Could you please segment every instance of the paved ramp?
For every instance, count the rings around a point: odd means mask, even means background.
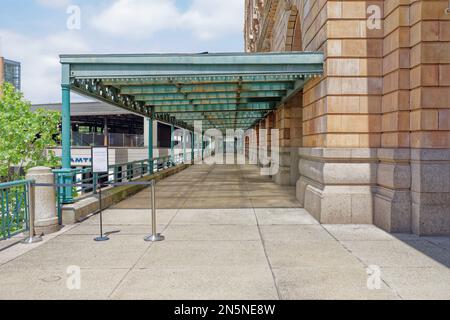
[[[298,208],[299,204],[295,197],[295,187],[279,186],[273,183],[269,177],[260,175],[259,169],[253,166],[223,165],[197,165],[176,175],[159,182],[157,188],[157,209],[167,209],[236,208],[269,208],[273,207],[282,208]],[[134,197],[126,200],[117,205],[114,209],[132,208],[137,209],[151,208],[149,190],[145,190]]]
[[[159,228],[167,238],[165,242],[150,244],[142,240],[151,231],[149,191],[145,190],[104,213],[105,231],[110,232],[111,240],[102,244],[91,241],[98,231],[98,215],[0,267],[0,298],[9,299],[237,299],[450,299],[450,238],[420,238],[410,235],[390,235],[372,226],[321,226],[305,211],[298,206],[292,187],[281,187],[271,183],[269,178],[260,176],[255,166],[194,166],[159,183],[157,188]],[[81,290],[67,289],[67,266],[79,266],[81,270]],[[380,287],[369,289],[367,268],[372,265],[380,267]]]

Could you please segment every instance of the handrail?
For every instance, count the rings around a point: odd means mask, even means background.
[[[78,201],[97,193],[99,183],[106,182],[119,183],[125,181],[132,181],[150,174],[156,173],[160,171],[177,165],[184,162],[184,155],[178,152],[174,157],[170,156],[156,157],[151,159],[139,160],[126,163],[114,164],[108,166],[109,171],[102,174],[93,173],[91,168],[65,170],[61,169],[54,170],[56,184],[60,184],[68,181],[73,184],[72,195],[69,201],[67,197],[67,188],[57,188],[58,202],[63,203]]]
[[[0,183],[0,189],[4,189],[13,187],[17,186],[21,186],[25,184],[35,182],[32,180],[18,180],[16,181]]]
[[[56,192],[56,204],[58,213],[59,223],[62,224],[62,216],[61,205],[65,203],[65,192],[72,187],[72,192],[76,202],[94,194],[101,187],[107,188],[119,186],[128,183],[139,183],[133,181],[142,177],[156,173],[184,162],[186,156],[182,153],[176,153],[172,156],[155,157],[150,160],[139,160],[126,163],[109,165],[109,172],[102,174],[92,174],[92,168],[64,170],[66,169],[57,169],[53,171],[55,178],[54,184],[38,186],[54,187]],[[40,240],[34,237],[33,223],[29,221],[33,217],[32,194],[32,190],[36,184],[34,180],[21,180],[15,181],[0,183],[0,238],[6,239],[23,232],[30,231],[30,235],[25,242],[30,243]]]
[[[34,181],[30,180],[21,180],[19,181],[15,181],[3,183],[0,184],[0,236],[4,239],[10,238],[29,229],[29,225],[30,203],[29,199],[30,193],[30,187]]]

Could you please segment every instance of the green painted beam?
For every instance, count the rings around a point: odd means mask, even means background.
[[[65,84],[69,84],[74,91],[145,116],[150,116],[149,107],[153,108],[152,116],[164,119],[168,118],[172,124],[177,123],[187,126],[197,120],[201,120],[209,127],[234,128],[240,126],[250,126],[260,120],[268,112],[301,90],[307,78],[323,74],[323,63],[324,55],[320,53],[284,52],[286,53],[269,53],[177,54],[107,55],[61,55],[63,70],[70,70],[63,79]]]
[[[241,120],[250,119],[253,121],[256,119],[260,119],[264,118],[264,116],[258,115],[243,117],[233,117],[230,112],[230,115],[225,117],[217,117],[217,119],[224,120]],[[195,121],[204,121],[209,119],[202,117],[197,117],[187,118],[175,117],[179,120],[181,120],[187,123],[191,123]]]
[[[213,127],[219,124],[225,124],[229,127],[233,127],[235,123],[243,123],[243,122],[251,124],[257,120],[263,119],[267,112],[267,111],[256,111],[251,112],[243,111],[232,111],[228,112],[222,112],[200,113],[171,113],[170,116],[174,116],[179,120],[183,121],[190,125],[194,125],[195,121],[200,121],[205,122],[212,125]]]
[[[253,83],[259,83],[263,82],[272,83],[280,82],[278,83],[292,82],[310,76],[322,74],[324,72],[316,72],[314,73],[279,74],[267,75],[261,75],[257,74],[251,75],[238,75],[216,76],[204,76],[200,75],[190,76],[179,76],[175,77],[167,76],[152,76],[127,78],[125,77],[77,77],[80,78],[101,78],[103,84],[117,87],[130,86],[149,86],[172,85],[184,85],[188,84],[195,85],[205,85],[220,84],[224,85],[229,84],[235,84],[239,82],[252,84]]]
[[[236,122],[232,121],[234,122],[222,123],[220,122],[216,123],[202,123],[202,126],[207,127],[234,127],[238,125],[252,125],[253,123],[252,121],[244,122]]]
[[[210,118],[194,120],[183,120],[189,123],[193,123],[195,121],[210,121],[216,123],[222,123],[247,122],[254,122],[256,118],[257,119],[261,119],[264,117],[254,118],[238,118],[240,119],[234,118],[226,118],[228,119],[220,118],[215,118],[213,113],[212,113]]]
[[[212,99],[184,100],[152,101],[146,101],[145,104],[151,106],[170,106],[191,105],[199,106],[202,105],[206,105],[229,104],[249,104],[255,101],[250,98],[246,98],[242,99]],[[277,102],[281,101],[281,97],[270,97],[266,98],[262,102]]]
[[[240,120],[235,121],[233,120],[234,121],[226,120],[228,121],[221,120],[219,119],[218,123],[230,125],[228,124],[240,123],[238,124],[247,123],[253,123],[254,121],[254,119]]]
[[[197,100],[226,99],[238,99],[238,92],[219,92],[217,93],[191,93],[187,94],[179,93],[171,94],[173,93],[163,94],[152,94],[136,95],[134,96],[136,100],[145,101],[148,103],[153,102],[157,103],[161,101],[178,100]],[[241,92],[240,95],[241,98],[247,98],[270,97],[283,97],[286,95],[286,91],[252,91],[250,92]]]
[[[280,103],[280,104],[284,103],[293,97],[304,88],[305,80],[296,80],[294,84],[294,88],[288,91],[287,93]]]
[[[214,113],[214,116],[220,118],[226,118],[231,116],[233,118],[237,117],[246,118],[251,118],[255,117],[258,118],[263,117],[266,113],[262,111],[234,111],[230,112],[218,112]],[[173,116],[177,118],[179,120],[195,120],[199,119],[200,120],[205,119],[205,115],[204,115],[200,113],[175,113],[173,114],[169,114],[169,116]]]
[[[214,124],[215,125],[209,124],[203,124],[202,126],[203,128],[208,127],[221,127],[232,128],[238,126],[248,126],[252,125],[252,122],[241,122],[243,123],[235,122],[237,123],[232,123]]]
[[[237,84],[206,84],[202,85],[198,84],[176,85],[163,85],[131,86],[123,86],[119,88],[122,94],[132,95],[139,94],[156,94],[179,93],[206,93],[229,92],[237,92],[240,86]],[[242,84],[240,89],[242,92],[251,91],[281,91],[293,89],[293,82],[257,82],[255,83],[246,83]]]
[[[145,109],[146,110],[141,110],[137,108],[130,106],[128,107],[124,105],[110,99],[104,97],[100,95],[96,94],[93,93],[78,87],[76,87],[72,85],[71,90],[81,95],[93,98],[94,99],[104,102],[108,104],[113,105],[122,109],[124,109],[133,113],[146,117],[150,116],[150,113]]]
[[[324,55],[320,53],[292,52],[284,53],[267,53],[261,54],[235,53],[213,54],[153,54],[131,55],[60,55],[61,64],[69,64],[71,68],[71,77],[76,78],[84,77],[93,78],[117,78],[152,77],[156,79],[161,77],[169,79],[171,77],[193,79],[197,76],[209,77],[230,76],[279,75],[322,74]]]
[[[268,111],[272,110],[276,106],[272,103],[250,103],[241,105],[231,104],[204,105],[193,106],[193,105],[166,106],[154,106],[155,113],[183,113],[188,112],[192,113],[211,112],[222,112],[245,111]]]
[[[286,52],[264,53],[253,53],[229,52],[227,53],[186,54],[84,54],[64,54],[60,55],[61,63],[76,64],[93,64],[100,65],[121,64],[140,65],[144,64],[153,65],[250,65],[258,65],[265,64],[286,66],[284,65],[312,64],[323,63],[323,54],[310,52]]]
[[[251,125],[247,124],[242,124],[242,125],[224,126],[206,126],[202,127],[202,131],[205,131],[211,129],[227,130],[228,129],[245,129],[251,127]]]

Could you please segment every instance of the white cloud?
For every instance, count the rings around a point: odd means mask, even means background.
[[[47,7],[54,8],[62,8],[66,7],[70,5],[70,0],[36,0],[36,2],[40,5]]]
[[[22,62],[22,89],[26,97],[34,103],[58,102],[61,98],[59,53],[83,53],[160,52],[175,51],[180,52],[193,51],[197,52],[219,47],[223,51],[229,46],[238,47],[243,25],[243,0],[193,0],[189,8],[182,10],[176,6],[176,0],[114,0],[108,8],[102,11],[91,20],[84,22],[82,31],[65,31],[48,33],[44,30],[33,30],[37,32],[17,32],[11,27],[0,29],[0,55]],[[71,0],[34,0],[43,5],[61,8]],[[81,7],[95,15],[98,5]],[[83,19],[92,19],[87,13]],[[81,100],[76,95],[74,101]],[[154,39],[148,39],[155,34]],[[104,36],[109,33],[111,37]]]
[[[225,36],[231,34],[242,32],[244,23],[244,0],[195,0],[187,12],[183,14],[181,26],[186,26],[191,29],[198,38],[207,40]]]
[[[174,28],[178,23],[179,15],[174,0],[118,0],[107,9],[94,17],[93,26],[100,31],[108,33],[116,36],[139,37],[147,37],[159,31]]]
[[[183,13],[177,8],[174,0],[117,0],[113,5],[95,17],[92,23],[97,30],[116,36],[124,36],[138,38],[147,38],[160,31],[171,30],[177,30],[181,32],[191,31],[195,37],[205,40],[222,37],[231,34],[242,31],[244,16],[244,0],[194,0],[191,6]]]
[[[30,37],[17,33],[0,29],[0,37],[4,44],[2,54],[7,58],[19,61],[22,65],[22,90],[26,98],[32,100],[33,103],[42,103],[57,102],[61,100],[60,79],[60,71],[59,54],[68,52],[73,53],[89,52],[89,48],[86,44],[76,33],[66,32],[50,35],[46,37]]]

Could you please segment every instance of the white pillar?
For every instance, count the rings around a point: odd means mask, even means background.
[[[154,153],[155,157],[158,156],[157,149],[157,143],[158,139],[157,132],[157,127],[158,123],[155,119],[153,122],[153,139]],[[149,123],[148,118],[144,118],[144,147],[148,147],[149,145],[148,137]]]
[[[56,202],[55,189],[52,187],[37,187],[35,189],[35,230],[37,235],[54,233],[60,230],[56,208]],[[37,167],[29,170],[26,176],[26,180],[33,180],[38,184],[54,184],[54,176],[51,169],[46,167]]]
[[[144,147],[148,147],[149,145],[149,123],[148,118],[144,117]]]

